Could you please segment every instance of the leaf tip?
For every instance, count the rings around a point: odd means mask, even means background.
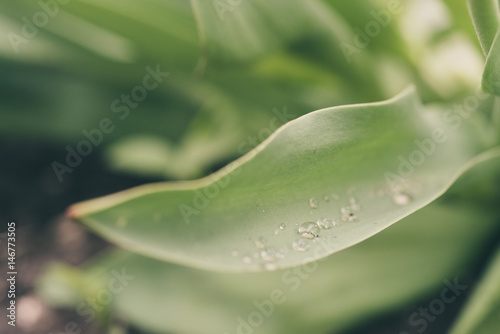
[[[65,212],[65,216],[69,219],[74,220],[78,219],[81,215],[79,213],[77,209],[77,205],[72,205],[68,207]]]

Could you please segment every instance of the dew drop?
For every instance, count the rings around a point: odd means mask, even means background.
[[[318,207],[318,203],[316,199],[314,198],[310,198],[309,203],[311,208],[316,208]]]
[[[235,249],[231,251],[231,255],[234,257],[237,257],[239,254],[238,250]]]
[[[270,263],[265,263],[262,265],[265,270],[272,271],[276,270],[277,268],[276,264]]]
[[[252,258],[250,256],[244,256],[242,259],[243,262],[247,264],[253,263],[251,262],[253,261]]]
[[[300,239],[293,242],[292,247],[295,251],[305,251],[309,248],[306,243],[305,240],[301,239]]]
[[[319,229],[317,224],[313,222],[306,222],[301,225],[298,230],[299,234],[303,237],[307,239],[313,239],[317,237],[317,233]]]
[[[342,215],[341,220],[347,222],[353,222],[358,220],[357,216],[352,212],[351,208],[347,207],[343,207],[341,210]]]
[[[410,203],[411,201],[411,196],[407,194],[402,192],[398,192],[398,193],[393,194],[392,198],[395,204],[400,205],[406,205]]]
[[[336,224],[331,220],[327,218],[323,218],[325,219],[318,219],[316,223],[319,228],[322,229],[329,229]]]
[[[261,250],[260,256],[262,259],[263,260],[267,262],[271,262],[275,261],[275,257],[269,251],[263,250],[262,252]]]
[[[324,197],[324,201],[327,202],[331,201],[330,200],[330,197],[326,195]]]
[[[274,234],[277,235],[281,232],[280,231],[284,230],[286,226],[283,222],[282,224],[280,224],[278,229],[274,231]]]

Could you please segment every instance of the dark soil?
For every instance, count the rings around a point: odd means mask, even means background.
[[[17,271],[16,298],[17,312],[16,327],[12,327],[4,320],[0,321],[0,333],[9,334],[18,334],[65,333],[65,324],[79,316],[73,311],[51,309],[34,294],[35,282],[48,264],[56,261],[76,265],[80,264],[97,252],[108,246],[106,242],[90,233],[79,225],[66,219],[63,214],[69,205],[87,199],[104,195],[156,180],[127,176],[109,172],[99,158],[99,152],[95,152],[84,158],[83,162],[70,174],[66,174],[63,182],[59,182],[51,166],[53,161],[64,162],[66,151],[62,147],[36,141],[23,141],[4,138],[0,143],[0,237],[2,268],[6,268],[7,248],[5,242],[7,223],[12,221],[16,222],[16,261]],[[7,282],[4,278],[0,282],[2,318],[5,319]],[[81,333],[90,334],[104,332],[95,324],[83,324]]]

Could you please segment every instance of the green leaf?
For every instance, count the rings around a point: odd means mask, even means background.
[[[499,21],[500,17],[499,15],[498,0],[468,0],[470,14],[484,55],[487,56],[489,53],[496,37],[499,26]]]
[[[500,248],[499,248],[482,280],[479,283],[470,299],[449,334],[484,334],[495,333],[500,327]]]
[[[329,6],[322,1],[312,0],[305,2],[292,2],[284,0],[267,1],[261,0],[231,1],[217,0],[213,1],[191,0],[193,11],[197,21],[202,53],[198,68],[200,74],[211,68],[227,68],[237,61],[239,66],[253,62],[274,54],[286,53],[303,57],[316,66],[323,66],[323,73],[335,73],[344,79],[348,85],[368,96],[380,96],[380,86],[375,67],[375,63],[371,57],[352,45],[355,34],[333,7]],[[346,43],[351,45],[349,49]],[[351,58],[357,58],[353,62]]]
[[[137,326],[157,332],[209,334],[216,333],[237,333],[238,316],[248,321],[248,316],[258,310],[254,303],[269,299],[275,289],[282,291],[286,300],[283,304],[275,305],[272,315],[264,318],[263,324],[254,332],[263,333],[318,333],[337,332],[370,317],[389,311],[442,288],[444,278],[452,279],[466,270],[467,266],[477,259],[486,240],[499,229],[493,212],[468,206],[466,200],[451,204],[447,201],[438,201],[404,219],[399,223],[360,244],[317,262],[291,269],[269,272],[234,274],[202,271],[163,262],[126,252],[114,252],[102,255],[84,267],[81,272],[96,279],[96,273],[101,273],[100,281],[109,282],[113,270],[135,277],[113,297],[116,314]],[[51,280],[43,280],[40,291],[50,287]]]
[[[485,90],[496,95],[500,95],[500,51],[499,30],[500,10],[497,0],[469,0],[469,9],[483,52],[486,57],[486,62],[482,80],[482,85]]]
[[[429,203],[445,191],[464,168],[497,154],[497,150],[479,157],[465,166],[475,153],[471,147],[472,138],[465,138],[463,131],[451,130],[436,111],[422,108],[415,93],[411,91],[386,102],[330,108],[314,112],[287,123],[251,152],[214,174],[196,181],[152,184],[72,206],[68,211],[69,216],[77,219],[105,238],[127,249],[159,259],[212,270],[249,271],[290,267],[318,259],[353,245],[373,235]],[[303,223],[315,230],[314,224],[325,219],[335,221],[336,227],[298,234]],[[444,135],[436,136],[441,130]]]
[[[498,37],[496,37],[486,61],[485,67],[482,79],[482,85],[483,89],[500,97],[500,42]]]
[[[83,284],[83,273],[79,269],[55,263],[47,267],[39,280],[37,280],[37,293],[43,298],[50,300],[51,305],[58,307],[70,307],[79,303],[86,291]]]

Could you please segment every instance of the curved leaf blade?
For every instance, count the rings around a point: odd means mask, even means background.
[[[230,271],[255,271],[291,267],[318,259],[353,245],[375,234],[434,200],[448,188],[474,154],[470,141],[461,131],[454,131],[433,111],[422,108],[414,91],[384,102],[331,108],[314,112],[287,123],[251,152],[215,174],[196,181],[147,185],[102,198],[74,205],[69,209],[68,214],[84,223],[103,237],[129,250],[163,260],[206,269]],[[446,140],[431,143],[437,132],[446,134]],[[314,224],[322,225],[323,219],[329,219],[330,229],[315,228]],[[387,179],[402,181],[388,187]],[[310,231],[299,230],[304,223]],[[409,161],[419,162],[419,166],[412,166]]]

